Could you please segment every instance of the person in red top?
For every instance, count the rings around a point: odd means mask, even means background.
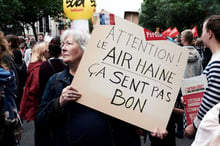
[[[42,42],[38,44],[33,48],[31,61],[29,64],[27,74],[27,79],[26,81],[24,90],[20,105],[20,109],[19,113],[21,117],[21,119],[28,121],[35,120],[36,116],[36,113],[38,109],[39,103],[40,88],[39,85],[39,71],[41,63],[46,60],[46,57],[48,53],[48,43],[44,42]]]

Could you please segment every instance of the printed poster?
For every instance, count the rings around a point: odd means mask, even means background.
[[[186,79],[183,80],[181,89],[183,96],[184,101],[186,102],[185,111],[186,116],[187,124],[188,125],[192,124],[197,115],[197,113],[199,109],[205,89],[207,86],[207,79],[205,75],[200,75],[202,76],[198,76]]]
[[[78,102],[89,107],[144,129],[152,131],[156,128],[165,129],[174,106],[176,99],[182,80],[188,56],[188,50],[184,49],[172,42],[150,31],[131,22],[109,13],[102,13],[96,16],[96,24],[77,71],[72,84],[75,87],[82,93],[82,97]]]

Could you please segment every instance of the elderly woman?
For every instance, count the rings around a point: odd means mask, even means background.
[[[134,126],[119,120],[113,118],[102,113],[87,107],[76,102],[80,97],[81,99],[81,94],[74,88],[70,85],[73,79],[83,54],[83,50],[87,44],[89,37],[89,35],[79,31],[75,30],[65,30],[61,37],[62,50],[63,62],[67,65],[66,69],[62,72],[54,74],[48,81],[42,97],[42,99],[37,115],[37,120],[39,131],[43,130],[42,131],[41,138],[37,139],[45,145],[60,146],[130,146],[140,146],[140,138],[137,133],[137,128]],[[159,132],[153,133],[157,136]]]
[[[51,136],[49,137],[45,135],[42,139],[38,139],[46,145],[59,146],[89,146],[112,146],[112,139],[110,133],[108,121],[106,117],[101,113],[91,109],[76,102],[74,102],[82,96],[77,90],[70,86],[75,74],[80,61],[83,54],[83,50],[85,47],[89,38],[89,35],[75,30],[67,30],[62,33],[61,39],[63,62],[68,65],[65,70],[61,73],[57,73],[51,77],[47,83],[38,112],[37,117],[37,121],[40,129],[43,129],[42,134],[46,133],[46,129],[51,131]]]

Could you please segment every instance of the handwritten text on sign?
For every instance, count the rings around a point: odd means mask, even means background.
[[[144,31],[141,27],[117,17],[115,17],[115,25],[97,25],[94,30],[93,33],[76,74],[73,84],[83,95],[79,102],[83,104],[138,126],[148,130],[152,130],[155,128],[165,129],[168,120],[177,96],[185,67],[188,53],[185,49],[180,48],[173,43],[166,40],[156,41],[146,41]]]

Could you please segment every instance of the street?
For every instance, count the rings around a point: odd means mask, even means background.
[[[34,122],[32,121],[28,123],[25,120],[23,124],[24,127],[24,131],[22,135],[22,140],[21,138],[20,146],[34,146]],[[176,146],[190,146],[192,142],[192,139],[189,139],[185,137],[182,139],[176,138],[176,144],[177,142]],[[146,142],[147,143],[143,143],[143,138],[141,138],[142,142],[142,146],[150,146],[150,143],[148,138]]]

